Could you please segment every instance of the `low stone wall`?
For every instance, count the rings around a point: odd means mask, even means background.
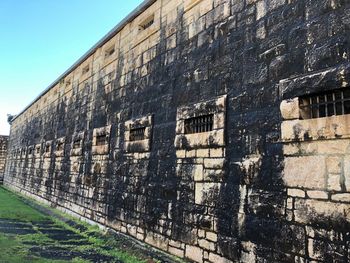
[[[4,183],[3,182],[4,177],[5,169],[7,154],[7,150],[8,136],[0,136],[0,184]]]

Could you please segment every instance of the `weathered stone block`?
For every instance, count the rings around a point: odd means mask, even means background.
[[[285,164],[283,179],[287,187],[299,187],[313,189],[325,189],[326,185],[325,186],[326,171],[325,156],[305,156],[303,157],[287,157],[284,162]]]
[[[214,253],[210,253],[209,256],[209,258],[210,262],[221,263],[231,263],[233,262],[221,256]]]
[[[327,169],[328,173],[335,174],[340,174],[342,171],[342,159],[338,157],[328,157],[326,160]]]
[[[346,222],[350,223],[350,208],[348,204],[343,204],[339,203],[335,206],[333,202],[324,201],[309,199],[310,200],[304,199],[299,199],[295,201],[295,221],[303,224],[307,224],[313,222],[321,222],[324,220],[329,220],[329,222],[335,222],[343,220]]]
[[[218,196],[220,189],[221,184],[219,183],[196,183],[195,186],[195,203],[201,205],[211,205],[217,201]]]
[[[198,245],[202,248],[206,250],[213,251],[215,251],[215,243],[209,241],[204,239],[199,239],[198,241]]]
[[[185,257],[184,256],[184,250],[170,246],[169,245],[168,252],[170,253],[181,258]]]
[[[225,159],[223,158],[214,158],[216,159],[210,158],[211,159],[206,158],[205,160],[204,158],[204,166],[205,168],[214,169],[222,169],[224,165]]]
[[[203,250],[201,248],[189,245],[186,245],[185,253],[185,257],[186,257],[196,262],[200,262],[199,263],[203,262]]]
[[[282,116],[285,120],[299,119],[300,117],[299,102],[299,98],[293,98],[295,99],[286,100],[282,101],[280,107],[281,112]]]
[[[327,189],[332,191],[341,191],[341,178],[340,174],[328,174],[327,185]]]
[[[341,194],[335,194],[331,195],[331,199],[335,201],[343,202],[347,202],[350,203],[350,193],[343,193]]]
[[[316,199],[328,199],[328,192],[324,191],[313,191],[309,190],[311,191],[307,191],[307,195],[309,198]]]
[[[296,197],[305,198],[305,191],[298,189],[291,189],[289,188],[287,192],[288,196]]]

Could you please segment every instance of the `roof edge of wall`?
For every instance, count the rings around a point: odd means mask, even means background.
[[[62,74],[51,84],[42,92],[31,102],[19,113],[13,118],[12,122],[25,112],[29,108],[43,96],[52,88],[62,79],[68,75],[75,69],[85,60],[90,56],[99,48],[102,46],[112,38],[126,26],[130,22],[143,12],[157,0],[145,0],[138,6],[128,15],[111,30],[100,40],[82,56],[69,68]]]

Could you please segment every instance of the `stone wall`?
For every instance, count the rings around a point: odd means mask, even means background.
[[[127,234],[170,253],[199,262],[349,262],[350,226],[350,161],[349,114],[303,120],[299,104],[305,95],[349,88],[350,73],[349,52],[350,2],[341,0],[150,0],[147,8],[125,24],[43,94],[12,122],[5,178],[7,186]]]
[[[6,161],[7,149],[8,136],[0,136],[0,184],[4,183],[3,182],[3,181],[5,170]]]

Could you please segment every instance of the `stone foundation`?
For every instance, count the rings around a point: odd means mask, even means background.
[[[6,160],[7,154],[7,150],[8,136],[0,136],[0,184],[4,183],[3,182],[5,170]]]

